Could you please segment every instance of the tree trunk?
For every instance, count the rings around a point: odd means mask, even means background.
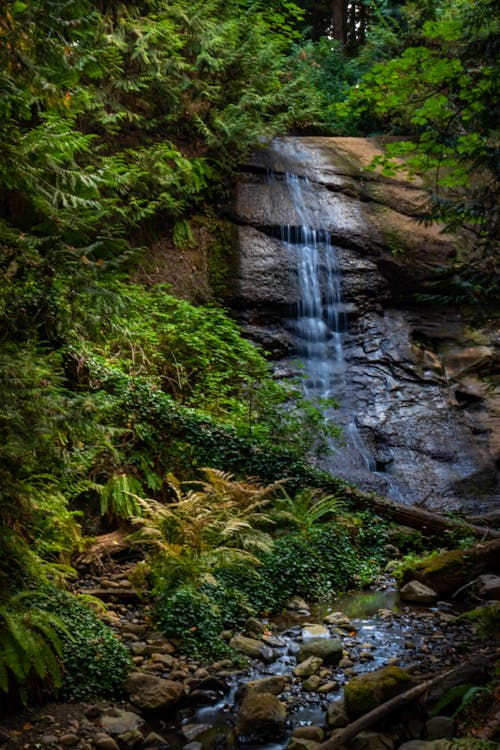
[[[346,0],[333,0],[332,11],[332,29],[334,38],[341,43],[345,45],[346,33],[346,8],[347,4]]]
[[[478,526],[459,519],[453,519],[413,506],[406,506],[375,495],[371,495],[352,489],[348,494],[356,504],[364,505],[389,520],[418,530],[427,535],[437,535],[449,532],[457,532],[473,536],[480,539],[491,539],[500,538],[500,532],[485,526]]]

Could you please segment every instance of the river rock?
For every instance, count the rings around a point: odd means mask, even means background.
[[[291,679],[289,675],[273,675],[256,680],[253,680],[240,685],[236,693],[236,700],[243,700],[249,692],[264,693],[270,693],[274,695],[278,695],[284,691]]]
[[[274,651],[268,646],[261,641],[256,639],[241,635],[237,635],[232,638],[229,643],[230,647],[243,654],[252,658],[259,658],[267,662],[273,661],[276,657]]]
[[[254,617],[249,617],[244,625],[244,632],[250,636],[255,636],[259,637],[263,635],[266,631],[266,627],[261,621]]]
[[[344,699],[339,701],[331,701],[328,705],[326,716],[326,721],[327,725],[330,729],[334,729],[346,727],[349,722],[349,717],[346,710]]]
[[[175,707],[184,693],[184,687],[182,683],[158,677],[140,672],[132,672],[127,679],[125,687],[128,692],[131,703],[146,711],[152,711],[169,710]]]
[[[285,606],[287,610],[293,611],[306,614],[309,614],[309,606],[303,598],[299,596],[293,596],[286,604]]]
[[[308,658],[298,664],[293,670],[295,675],[300,678],[308,678],[316,673],[323,663],[322,658],[315,656],[309,656]]]
[[[318,741],[298,736],[300,737],[292,737],[289,742],[287,746],[287,750],[316,750],[320,743]]]
[[[321,679],[319,675],[315,674],[309,677],[305,680],[304,680],[302,684],[303,690],[307,691],[311,691],[313,692],[317,690],[321,683]]]
[[[302,662],[310,656],[315,656],[320,657],[325,665],[334,665],[338,663],[342,657],[342,644],[340,640],[336,638],[315,638],[302,644],[298,653],[298,661]]]
[[[94,736],[93,741],[94,746],[98,750],[120,750],[119,746],[113,738],[108,735],[104,733],[99,733]]]
[[[114,707],[106,709],[101,715],[100,722],[103,729],[107,734],[114,735],[120,735],[130,731],[134,731],[139,729],[143,725],[144,721],[140,716],[135,713]]]
[[[480,598],[488,600],[500,600],[500,577],[492,574],[484,574],[477,577],[474,582],[474,588],[476,593]]]
[[[329,614],[324,618],[324,622],[329,625],[331,625],[341,630],[352,632],[356,633],[356,627],[352,623],[348,617],[342,612],[334,612]]]
[[[387,735],[373,731],[368,730],[359,733],[357,736],[350,740],[349,745],[350,750],[394,750],[395,744],[392,738]]]
[[[388,666],[369,673],[355,676],[345,686],[344,694],[345,706],[348,714],[351,718],[355,718],[366,713],[408,689],[412,686],[413,682],[408,672],[398,666]]]
[[[308,624],[303,627],[302,633],[302,638],[305,640],[316,638],[329,638],[330,634],[328,629],[322,625],[318,624]]]
[[[404,601],[425,604],[433,603],[438,599],[438,595],[435,591],[416,580],[411,580],[400,589],[401,599]]]
[[[235,728],[235,734],[241,744],[256,743],[265,743],[280,739],[285,735],[286,715],[286,707],[276,696],[270,693],[263,693],[249,692],[243,701],[236,717]]]
[[[325,733],[322,727],[313,725],[303,726],[295,728],[292,733],[292,737],[297,738],[299,737],[315,741],[316,742],[322,742],[324,738]]]
[[[455,723],[452,717],[445,716],[434,716],[425,723],[425,735],[428,740],[443,739],[450,739],[454,735]]]

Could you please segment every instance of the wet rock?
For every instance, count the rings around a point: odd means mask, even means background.
[[[438,598],[438,594],[432,589],[416,580],[412,580],[403,586],[400,591],[402,601],[426,604],[435,602]]]
[[[308,726],[299,727],[295,728],[292,733],[292,737],[296,738],[297,737],[308,739],[317,742],[322,742],[324,739],[325,733],[322,727],[312,725]]]
[[[350,632],[356,632],[356,628],[347,616],[342,612],[334,612],[329,614],[324,618],[324,622],[329,625],[331,625],[341,630],[344,630]]]
[[[219,693],[215,691],[211,690],[206,690],[196,689],[191,691],[187,697],[187,701],[188,705],[193,706],[206,706],[215,704],[219,698]]]
[[[94,745],[97,750],[120,750],[119,746],[113,738],[108,735],[104,733],[99,733],[94,736],[93,741]]]
[[[480,598],[488,600],[500,600],[500,577],[492,574],[484,574],[477,577],[474,582],[474,589],[476,593]]]
[[[232,638],[229,643],[230,647],[243,654],[252,658],[259,658],[267,662],[273,661],[276,657],[272,649],[261,641],[241,635],[237,635]]]
[[[175,707],[184,693],[184,688],[182,683],[157,677],[140,672],[134,672],[129,675],[125,685],[126,689],[129,693],[131,703],[146,711],[150,711],[169,710]]]
[[[79,743],[79,736],[71,733],[66,733],[59,736],[58,740],[59,744],[65,747],[73,747]]]
[[[286,604],[285,606],[287,610],[298,612],[306,614],[309,614],[309,606],[302,597],[298,596],[293,596]]]
[[[270,693],[274,695],[279,695],[285,690],[291,679],[289,675],[273,675],[257,680],[250,681],[239,686],[235,696],[237,701],[243,700],[249,692],[264,693]]]
[[[100,724],[106,733],[112,735],[119,735],[129,731],[138,730],[145,721],[140,716],[135,713],[117,708],[108,708],[101,714]]]
[[[389,736],[373,731],[363,731],[350,741],[349,746],[350,750],[394,750],[395,744],[393,740]]]
[[[316,750],[320,743],[318,741],[298,736],[300,737],[292,737],[289,742],[287,746],[287,750]]]
[[[332,701],[328,706],[326,716],[326,723],[329,728],[333,729],[346,727],[349,722],[349,717],[346,710],[344,700]]]
[[[298,664],[294,669],[294,673],[297,677],[305,679],[316,673],[323,663],[322,657],[314,656],[309,656],[308,658]]]
[[[197,741],[193,741],[183,745],[183,750],[203,750],[203,744]]]
[[[200,735],[210,730],[213,727],[209,724],[187,724],[182,726],[181,731],[186,740],[190,742],[196,739]]]
[[[316,638],[328,638],[330,635],[329,630],[325,627],[319,624],[308,624],[303,627],[302,633],[302,638],[305,640]]]
[[[303,681],[302,686],[305,691],[316,691],[321,683],[321,679],[318,675],[314,674],[309,677]]]
[[[397,666],[389,666],[366,674],[355,676],[346,684],[344,694],[345,706],[348,714],[352,719],[366,713],[399,694],[410,688],[413,683],[411,678],[407,671]]]
[[[453,736],[455,725],[453,718],[445,716],[435,716],[428,720],[425,725],[425,735],[428,740],[443,739],[449,739]]]
[[[164,747],[168,747],[166,740],[160,735],[155,732],[151,732],[143,739],[143,746],[146,748]]]
[[[322,659],[324,664],[329,665],[333,665],[338,664],[342,657],[342,644],[340,640],[336,638],[313,639],[304,643],[299,650],[298,655],[298,661],[302,662],[310,656],[316,656]]]
[[[321,694],[327,694],[334,691],[339,690],[340,686],[339,682],[335,681],[330,681],[325,683],[318,688],[318,692]]]
[[[281,738],[285,735],[286,715],[286,707],[275,695],[268,693],[260,693],[250,692],[243,701],[236,717],[235,728],[235,734],[241,744],[270,742]]]
[[[251,617],[247,619],[244,625],[244,632],[251,636],[255,636],[259,637],[263,635],[266,631],[266,626],[260,621],[256,617]]]

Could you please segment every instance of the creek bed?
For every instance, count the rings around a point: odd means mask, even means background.
[[[397,589],[389,587],[384,590],[364,592],[338,598],[315,607],[308,613],[287,613],[274,618],[267,624],[283,645],[275,650],[277,657],[271,664],[253,660],[245,674],[233,677],[231,691],[215,704],[179,712],[177,725],[159,728],[174,750],[179,750],[189,744],[189,740],[179,732],[187,725],[203,725],[211,727],[195,737],[202,747],[220,749],[234,747],[233,729],[237,706],[235,697],[238,686],[245,682],[279,674],[291,674],[292,682],[279,699],[287,704],[287,734],[283,740],[262,744],[243,744],[247,750],[281,750],[287,746],[292,731],[299,726],[326,726],[326,712],[329,702],[343,699],[343,686],[352,676],[377,669],[390,663],[406,666],[415,663],[420,671],[427,672],[438,667],[451,665],[470,640],[471,634],[468,624],[456,620],[448,603],[442,601],[435,607],[400,607]],[[326,694],[304,690],[301,681],[292,674],[297,662],[297,653],[304,638],[304,626],[309,623],[322,623],[327,613],[342,611],[349,619],[354,627],[340,636],[344,652],[348,654],[352,665],[331,667],[331,679],[339,684],[337,688]],[[339,636],[334,628],[332,635]]]

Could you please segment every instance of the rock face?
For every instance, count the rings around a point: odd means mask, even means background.
[[[298,336],[295,320],[299,295],[299,252],[294,244],[295,227],[309,226],[326,234],[334,245],[340,272],[341,310],[348,323],[342,337],[342,375],[330,390],[341,406],[331,417],[344,428],[347,439],[321,466],[369,490],[381,492],[407,503],[425,502],[428,507],[485,511],[498,499],[500,434],[495,425],[500,417],[499,340],[492,324],[475,331],[459,313],[440,313],[417,301],[415,294],[430,292],[439,267],[450,267],[462,258],[467,246],[463,237],[442,234],[439,226],[427,227],[417,220],[422,201],[421,185],[363,170],[380,149],[375,139],[327,138],[286,138],[259,152],[240,180],[234,208],[238,239],[229,301],[253,339],[265,346],[277,362],[277,370],[286,375],[295,373]],[[293,183],[287,182],[286,173],[299,175],[301,208],[298,212]],[[322,269],[318,280],[325,298],[329,275]]]

